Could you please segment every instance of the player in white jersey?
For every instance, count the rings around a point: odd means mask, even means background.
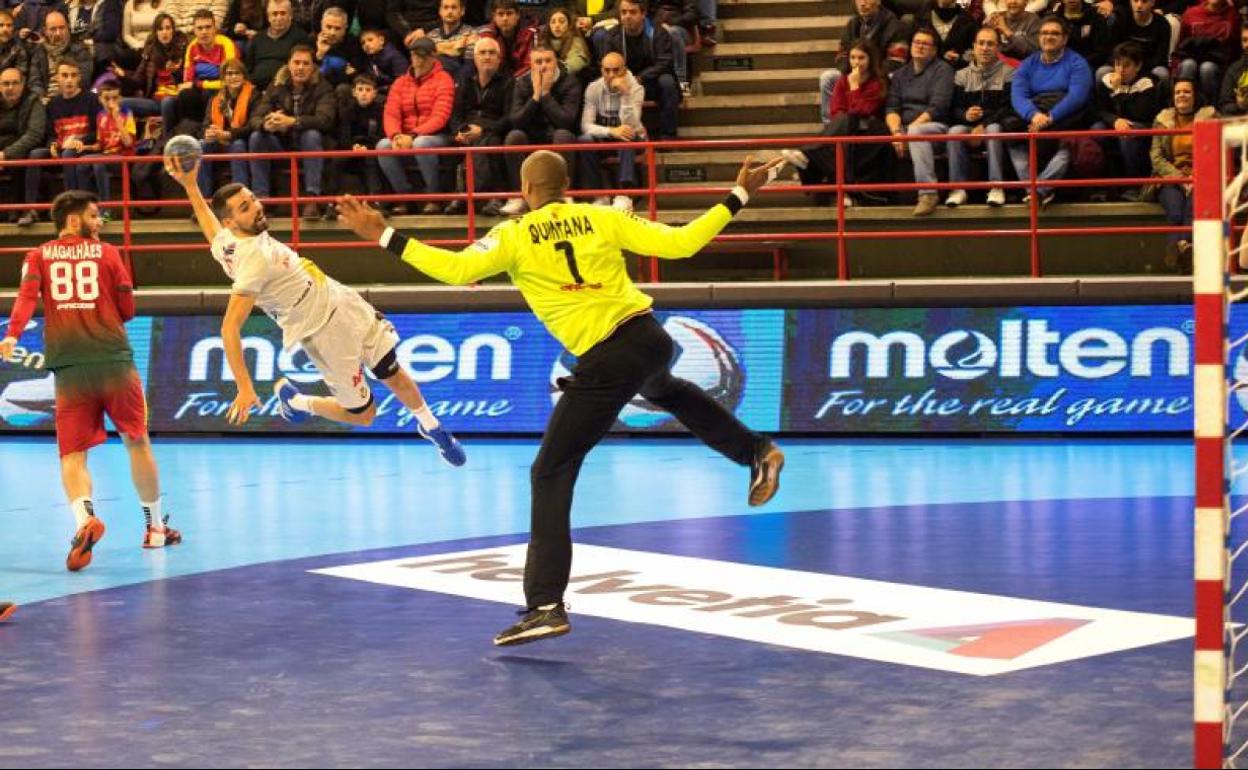
[[[165,170],[183,186],[214,257],[234,284],[222,325],[222,339],[228,364],[239,389],[226,417],[233,424],[243,424],[260,404],[242,352],[241,328],[256,305],[282,329],[284,348],[302,345],[332,393],[332,397],[305,396],[283,377],[274,386],[282,416],[297,423],[310,414],[345,423],[367,427],[375,419],[377,407],[364,373],[365,366],[382,381],[417,418],[419,433],[436,445],[443,459],[453,465],[463,465],[467,458],[458,441],[439,424],[427,405],[418,386],[398,363],[395,350],[400,338],[392,325],[354,290],[325,275],[315,264],[270,235],[263,205],[243,184],[227,184],[215,192],[210,206],[197,187],[196,167],[183,172],[168,160]]]

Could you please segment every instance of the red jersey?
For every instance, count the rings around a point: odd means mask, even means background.
[[[47,368],[52,370],[70,365],[114,361],[133,361],[133,356],[124,325],[135,313],[132,281],[118,251],[109,244],[76,235],[48,242],[28,253],[23,264],[20,290],[10,321],[7,336],[20,337],[35,310],[37,300],[42,298],[45,320],[44,343]]]
[[[121,112],[121,119],[120,124],[105,110],[101,110],[96,117],[96,134],[97,140],[100,145],[100,153],[107,154],[134,155],[137,141],[137,126],[132,112],[123,108]],[[123,132],[130,136],[131,141],[128,145],[122,141],[121,136]]]

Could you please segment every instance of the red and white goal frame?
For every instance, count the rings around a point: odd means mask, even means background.
[[[1248,120],[1196,122],[1193,137],[1193,299],[1195,319],[1194,361],[1195,511],[1194,562],[1196,627],[1194,661],[1194,761],[1197,768],[1235,767],[1248,759],[1248,629],[1233,612],[1248,607],[1248,583],[1243,578],[1244,563],[1236,564],[1248,548],[1248,538],[1231,536],[1241,514],[1248,514],[1248,503],[1232,510],[1231,485],[1236,476],[1248,471],[1248,463],[1236,464],[1231,453],[1232,442],[1248,433],[1248,425],[1228,426],[1229,400],[1238,390],[1248,390],[1248,380],[1228,381],[1228,361],[1248,340],[1229,337],[1229,322],[1236,303],[1248,298],[1248,291],[1232,291],[1231,279],[1240,249],[1238,239],[1232,244],[1232,224],[1248,207],[1240,201],[1248,171]]]

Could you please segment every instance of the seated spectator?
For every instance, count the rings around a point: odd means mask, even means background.
[[[586,91],[581,116],[581,142],[625,142],[644,141],[647,134],[641,120],[644,88],[627,69],[623,56],[617,53],[608,53],[599,65],[602,76],[590,84]],[[579,168],[578,182],[580,187],[600,190],[608,188],[603,172],[603,152],[579,152],[577,157]],[[635,149],[627,148],[618,150],[617,187],[622,190],[636,187]],[[604,195],[594,198],[594,204],[613,205],[620,210],[633,211],[632,197],[621,194],[613,198]]]
[[[1158,129],[1190,128],[1196,120],[1216,118],[1218,113],[1213,106],[1200,106],[1199,90],[1192,79],[1176,78],[1172,90],[1173,107],[1162,110],[1153,126]],[[1191,176],[1193,166],[1192,157],[1193,137],[1189,134],[1170,136],[1159,135],[1152,138],[1151,157],[1153,175],[1162,178],[1185,178]],[[1167,224],[1191,229],[1193,217],[1191,183],[1179,184],[1163,184],[1158,186],[1158,198],[1164,210]],[[1172,266],[1180,266],[1190,271],[1192,246],[1187,233],[1173,233],[1168,236],[1167,262]]]
[[[20,69],[10,66],[0,70],[0,160],[10,161],[27,159],[43,143],[47,128],[46,110],[41,99],[25,87],[25,77]],[[16,194],[19,186],[13,183],[4,186],[3,200],[7,203],[17,203]],[[7,222],[16,222],[19,217],[18,211],[11,211],[3,218]],[[33,198],[27,198],[22,202],[33,203]],[[26,174],[32,168],[27,167]]]
[[[311,40],[302,28],[294,25],[291,0],[268,0],[266,13],[268,22],[267,29],[252,38],[247,46],[244,61],[251,81],[262,90],[269,86],[278,70],[286,65],[291,50],[298,44],[311,45]]]
[[[1163,91],[1168,93],[1171,28],[1165,17],[1154,12],[1155,0],[1130,0],[1129,12],[1116,13],[1111,21],[1109,41],[1111,50],[1119,44],[1130,41],[1140,45],[1144,53],[1144,70]],[[1111,70],[1113,66],[1102,66],[1095,74],[1098,81]]]
[[[120,0],[69,0],[67,7],[67,19],[70,28],[71,38],[84,44],[92,54],[94,71],[98,73],[103,72],[108,65],[115,62],[121,47],[122,5]]]
[[[1114,69],[1097,82],[1095,98],[1097,117],[1092,129],[1112,129],[1122,133],[1116,139],[1123,162],[1123,169],[1127,177],[1142,178],[1150,176],[1150,154],[1151,137],[1132,137],[1128,132],[1151,127],[1163,105],[1165,97],[1149,75],[1142,74],[1143,51],[1138,44],[1127,42],[1116,47],[1113,52]],[[1122,198],[1133,203],[1141,199],[1140,190],[1123,189]]]
[[[409,65],[405,57],[389,42],[384,31],[376,29],[367,29],[361,35],[361,44],[365,58],[365,68],[364,73],[370,75],[377,84],[379,98],[384,99],[394,81],[406,73]]]
[[[173,114],[173,103],[176,99],[184,70],[184,60],[189,42],[186,36],[177,30],[173,19],[168,13],[159,13],[141,53],[138,65],[132,73],[126,73],[118,67],[113,70],[128,83],[134,96],[123,99],[123,106],[138,117],[161,116],[165,111],[161,106],[166,99],[170,101],[169,113]]]
[[[365,70],[364,52],[357,37],[348,36],[349,14],[343,9],[335,5],[326,9],[321,16],[320,29],[314,44],[315,61],[323,78],[336,88],[341,88],[344,92],[351,87],[353,76]]]
[[[1025,59],[1038,49],[1038,32],[1040,25],[1040,18],[1034,13],[1028,11],[1025,0],[1004,0],[1004,10],[991,14],[984,24],[998,30],[1002,37],[1001,55],[1018,60]]]
[[[57,95],[60,81],[55,75],[61,62],[73,60],[82,79],[81,88],[88,88],[93,80],[93,66],[91,54],[84,44],[73,41],[70,37],[68,24],[64,14],[54,10],[44,15],[44,30],[42,36],[31,50],[30,88],[46,100]]]
[[[99,145],[95,134],[97,116],[100,111],[100,104],[95,94],[83,88],[79,65],[72,59],[65,59],[58,64],[55,74],[57,93],[47,104],[47,116],[52,139],[49,145],[33,149],[30,154],[31,159],[61,158],[68,160],[99,151]],[[63,171],[65,189],[91,190],[92,170],[90,164],[65,164]],[[42,172],[40,167],[31,166],[26,176],[26,202],[32,203],[37,201]],[[17,221],[19,226],[27,226],[35,222],[34,212],[29,212]]]
[[[1042,23],[1039,34],[1040,50],[1027,58],[1019,67],[1012,82],[1011,99],[1014,111],[1027,122],[1029,132],[1078,130],[1086,126],[1086,114],[1092,102],[1092,74],[1083,58],[1067,48],[1068,32],[1064,22],[1056,17],[1049,17]],[[1057,141],[1038,141],[1037,157],[1045,166],[1037,178],[1041,181],[1064,178],[1069,166],[1069,151]],[[1027,142],[1014,142],[1008,147],[1011,161],[1020,180],[1031,180]],[[1040,209],[1047,207],[1055,197],[1054,188],[1039,186],[1037,190]],[[1031,201],[1028,193],[1023,202]]]
[[[1216,101],[1222,72],[1233,56],[1234,45],[1241,23],[1238,10],[1226,0],[1202,0],[1183,11],[1178,44],[1172,57],[1178,64],[1176,77],[1196,80],[1200,85],[1203,100],[1207,103]]]
[[[262,91],[249,81],[244,63],[234,58],[222,67],[223,87],[210,101],[203,123],[203,150],[206,155],[200,165],[198,179],[200,189],[207,199],[216,188],[213,183],[213,162],[206,156],[215,153],[245,154],[248,150],[248,141],[252,132],[251,120],[261,99]],[[250,169],[247,159],[230,160],[231,181],[250,186]]]
[[[869,39],[885,58],[883,70],[887,75],[904,65],[908,57],[907,29],[890,10],[881,8],[881,0],[854,0],[856,14],[851,19],[842,34],[840,50],[835,66],[821,73],[819,80],[820,114],[825,124],[829,120],[831,95],[836,81],[849,71],[848,53],[852,44],[862,38]]]
[[[1217,106],[1219,112],[1223,117],[1248,115],[1248,54],[1248,26],[1243,26],[1240,33],[1242,56],[1229,66],[1222,79]]]
[[[160,12],[158,8],[159,0],[155,4],[150,0],[124,0],[122,11],[121,42],[115,63],[125,70],[132,70],[137,66],[140,53],[154,27],[156,17]],[[125,92],[123,87],[123,97]]]
[[[576,28],[570,11],[564,7],[560,6],[550,10],[545,21],[538,31],[538,41],[554,50],[559,63],[567,73],[583,81],[590,72],[590,53],[588,44]]]
[[[376,84],[368,74],[355,75],[352,87],[351,99],[346,101],[338,120],[339,135],[338,144],[340,148],[349,148],[355,152],[372,152],[384,137],[384,102],[378,98]],[[365,188],[369,195],[378,195],[384,192],[381,172],[377,157],[364,158],[363,165]],[[341,179],[347,167],[358,165],[356,160],[349,158],[336,158],[331,161],[331,189],[341,193]],[[325,207],[326,218],[332,218],[335,212],[331,204]]]
[[[982,27],[976,34],[974,42],[974,56],[969,66],[957,72],[954,81],[951,135],[970,134],[980,136],[1025,131],[1026,127],[1014,112],[1010,105],[1011,87],[1015,69],[998,57],[1000,38],[996,28]],[[950,183],[969,180],[969,143],[959,141],[947,143]],[[988,182],[1004,181],[1005,148],[1002,141],[989,139],[985,142],[988,166]],[[1003,206],[1006,200],[1003,187],[992,187],[987,194],[987,205],[995,207]],[[954,189],[944,202],[951,208],[966,204],[968,198],[966,190]]]
[[[834,136],[890,135],[883,118],[887,81],[880,51],[870,38],[861,38],[848,46],[849,73],[835,82],[830,103],[831,114],[826,119],[821,135]],[[844,182],[852,184],[891,182],[892,150],[886,142],[863,144],[846,144],[843,151],[845,165]],[[798,150],[782,150],[781,155],[797,169],[803,185],[831,184],[837,182],[835,146],[830,144],[813,144]],[[846,193],[844,201],[846,207],[855,205],[855,199]],[[816,194],[816,202],[823,200],[829,196]]]
[[[10,6],[15,15],[15,25],[19,39],[33,46],[37,46],[42,43],[41,35],[46,33],[40,31],[46,29],[46,16],[53,12],[57,12],[67,19],[68,8],[64,0],[27,0],[21,3],[15,3]],[[66,20],[66,32],[68,36],[68,24]],[[54,76],[55,68],[50,71]]]
[[[409,50],[416,40],[425,36],[426,31],[439,24],[439,0],[388,0],[386,7],[386,20],[389,31]]]
[[[194,37],[186,49],[182,79],[178,86],[177,100],[164,100],[161,104],[165,136],[171,136],[179,130],[199,132],[199,125],[180,129],[176,126],[181,119],[197,122],[201,120],[213,95],[221,88],[221,69],[225,62],[238,57],[237,49],[232,40],[218,32],[217,21],[211,10],[202,9],[194,12],[192,25]]]
[[[1069,48],[1084,57],[1090,67],[1094,70],[1105,64],[1107,55],[1110,51],[1108,24],[1094,6],[1084,0],[1061,0],[1056,7],[1054,13],[1065,21],[1071,32]]]
[[[516,77],[520,77],[527,74],[530,64],[529,51],[536,38],[536,27],[522,20],[515,0],[495,0],[490,22],[478,31],[479,38],[493,38],[499,43],[502,54],[502,69]]]
[[[506,135],[505,144],[509,146],[540,144],[571,144],[576,142],[576,130],[579,126],[582,90],[578,79],[563,73],[552,49],[535,44],[530,53],[530,73],[518,79],[514,87],[512,105],[509,120],[512,130]],[[509,189],[517,192],[520,188],[520,168],[525,156],[518,152],[506,153]],[[529,210],[523,198],[513,198],[501,207],[501,213],[510,216],[520,215]]]
[[[441,0],[439,11],[440,24],[427,33],[430,39],[434,41],[443,69],[457,82],[471,70],[472,60],[472,47],[478,37],[475,28],[463,21],[464,13],[463,0]]]
[[[240,45],[240,50],[245,49],[247,43],[262,32],[267,23],[265,8],[265,0],[231,0],[226,16],[222,24],[222,30]]]
[[[101,109],[96,116],[95,134],[97,138],[97,149],[89,157],[115,157],[135,155],[138,141],[136,121],[133,114],[123,106],[119,83],[115,81],[107,81],[98,88],[98,96]],[[91,167],[96,184],[96,190],[103,203],[111,201],[111,177],[113,173],[121,174],[121,165],[98,162]],[[111,221],[111,213],[101,205],[101,219],[105,222]]]
[[[458,84],[450,124],[455,144],[459,146],[499,146],[505,142],[516,79],[501,70],[501,50],[496,40],[487,38],[478,41],[473,49],[475,69]],[[499,191],[507,180],[505,163],[500,156],[478,154],[474,156],[473,179],[473,191]],[[446,208],[445,213],[455,215],[466,213],[467,207],[463,201],[452,201]],[[503,204],[502,200],[493,200],[484,207],[493,215],[498,215]]]
[[[384,115],[384,138],[377,145],[378,150],[395,149],[406,150],[449,146],[449,122],[454,104],[455,86],[449,75],[442,69],[434,42],[426,37],[415,39],[410,52],[411,66],[408,72],[394,83],[386,100]],[[383,173],[396,194],[409,194],[413,190],[406,176],[406,163],[414,159],[384,154],[378,159]],[[438,155],[419,153],[414,158],[423,179],[425,194],[441,193]],[[421,210],[422,215],[442,213],[442,205],[429,200]],[[407,214],[407,204],[401,203],[391,208],[394,214]]]
[[[919,29],[911,38],[910,64],[894,72],[887,97],[885,120],[893,137],[905,134],[914,136],[946,133],[954,86],[954,71],[950,65],[936,58],[938,39],[936,33],[929,29]],[[937,183],[933,146],[926,142],[895,142],[894,147],[898,159],[910,154],[913,165],[915,181],[919,183]],[[938,206],[938,192],[934,189],[920,189],[914,216],[929,216]]]
[[[673,70],[678,82],[682,95],[689,95],[691,91],[690,77],[686,50],[692,41],[693,31],[698,27],[698,12],[695,0],[655,0],[652,16],[654,22],[662,25],[672,39]]]
[[[967,11],[962,8],[956,0],[934,0],[933,4],[927,7],[920,17],[920,26],[933,29],[939,35],[939,43],[937,57],[946,62],[956,69],[964,68],[970,59],[976,32],[979,26]]]
[[[30,91],[26,86],[26,81],[30,75],[30,54],[26,44],[16,38],[12,11],[5,9],[0,9],[0,70],[15,68],[22,74],[23,84],[23,93]]]
[[[251,119],[248,149],[249,153],[274,153],[292,151],[321,151],[333,139],[337,114],[334,90],[320,76],[314,65],[312,49],[306,45],[297,45],[291,52],[286,66],[277,73],[272,84],[264,93]],[[302,183],[307,196],[321,196],[324,158],[310,157],[302,160]],[[267,198],[271,195],[270,172],[271,162],[266,159],[249,160],[252,188],[257,198]],[[319,204],[310,202],[303,207],[302,216],[307,219],[320,218],[322,212]]]
[[[645,89],[647,101],[657,101],[659,105],[659,140],[668,140],[677,138],[679,105],[681,98],[681,91],[673,70],[672,37],[663,29],[650,22],[646,16],[646,0],[619,0],[620,24],[609,31],[604,42],[604,53],[614,52],[623,54],[628,68]]]

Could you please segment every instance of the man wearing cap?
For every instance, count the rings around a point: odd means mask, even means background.
[[[444,71],[436,53],[436,44],[426,36],[414,41],[409,48],[411,65],[409,71],[395,81],[386,100],[383,122],[385,137],[377,145],[377,150],[445,147],[449,144],[448,125],[453,108],[455,88],[450,75]],[[383,172],[396,194],[409,194],[412,189],[407,177],[404,157],[399,155],[383,155],[378,158]],[[438,174],[438,156],[433,154],[416,154],[415,160],[423,178],[425,193],[442,192]],[[420,211],[427,214],[441,213],[441,205],[429,200]],[[399,203],[392,211],[396,214],[407,214],[407,206]]]

